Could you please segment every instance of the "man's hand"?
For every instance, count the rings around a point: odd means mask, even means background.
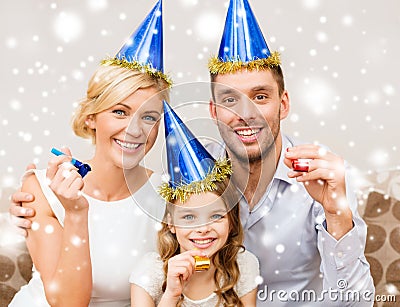
[[[346,197],[345,168],[343,159],[331,152],[319,146],[310,144],[308,145],[301,145],[289,148],[285,154],[285,164],[292,169],[292,161],[298,159],[310,159],[308,172],[302,172],[292,171],[287,175],[291,178],[296,178],[297,181],[304,183],[306,189],[312,198],[323,205],[327,224],[328,232],[338,240],[349,231],[353,228],[352,217],[352,213],[349,207]]]
[[[34,195],[27,193],[23,192],[19,189],[18,191],[14,193],[11,197],[11,204],[9,210],[11,216],[11,220],[16,227],[17,225],[17,230],[19,234],[26,237],[27,235],[27,229],[31,229],[31,221],[27,218],[35,216],[35,210],[30,208],[24,208],[21,204],[31,202],[34,200]],[[32,169],[36,169],[36,166],[33,164],[31,164],[26,167],[27,171]]]

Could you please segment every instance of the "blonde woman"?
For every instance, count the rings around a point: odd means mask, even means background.
[[[129,304],[129,273],[138,257],[144,252],[154,250],[156,236],[154,222],[145,215],[137,213],[138,207],[135,201],[152,199],[155,206],[162,206],[162,200],[152,188],[160,183],[159,176],[138,164],[153,145],[157,137],[159,122],[162,112],[162,90],[166,88],[166,84],[144,73],[113,66],[99,68],[90,81],[87,98],[82,102],[75,115],[73,123],[74,132],[79,136],[91,138],[96,145],[94,156],[86,162],[93,168],[84,179],[69,164],[71,154],[67,151],[67,156],[61,156],[51,159],[46,170],[37,170],[26,175],[21,189],[36,196],[33,202],[25,205],[36,209],[36,215],[30,220],[37,225],[28,231],[27,243],[36,271],[31,282],[17,294],[11,306],[31,306],[29,302],[38,300],[42,302],[37,306],[45,306],[46,298],[50,305],[61,306],[86,306],[91,302],[112,301],[114,306],[124,306]]]
[[[129,49],[136,44],[129,43],[128,49],[123,47],[115,58],[104,61],[90,80],[86,97],[80,104],[73,118],[73,130],[77,136],[91,139],[95,147],[94,155],[86,161],[92,169],[83,179],[71,163],[71,152],[66,150],[64,155],[52,158],[46,170],[35,170],[27,171],[21,190],[34,196],[34,201],[23,205],[35,210],[36,214],[31,218],[32,228],[28,230],[27,245],[34,264],[33,279],[17,293],[9,306],[75,306],[130,306],[129,276],[138,258],[146,252],[155,250],[156,241],[155,222],[142,212],[139,207],[141,203],[151,203],[156,207],[162,207],[163,201],[153,189],[161,183],[160,176],[138,164],[156,142],[162,109],[162,100],[168,98],[169,79],[162,73],[162,66],[157,68],[157,63],[142,64],[130,57]],[[141,50],[150,60],[161,52],[152,46],[153,50]],[[160,19],[161,0],[150,14]],[[131,40],[136,43],[135,33]],[[158,36],[163,31],[159,27]],[[149,31],[154,36],[157,31]]]

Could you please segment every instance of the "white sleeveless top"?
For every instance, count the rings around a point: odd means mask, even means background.
[[[139,286],[145,290],[152,298],[157,307],[163,294],[162,287],[164,280],[163,262],[158,254],[154,252],[150,252],[141,259],[140,263],[133,272],[130,277],[130,282]],[[258,287],[257,280],[260,274],[259,271],[259,263],[255,255],[247,251],[239,252],[237,256],[237,261],[240,273],[238,283],[233,287],[240,298]],[[182,306],[187,307],[210,307],[217,306],[218,300],[216,293],[212,293],[207,297],[200,300],[192,300],[184,295]]]
[[[157,194],[156,189],[161,185],[161,176],[153,173],[148,181],[131,197],[121,200],[108,202],[99,200],[84,194],[89,203],[89,225],[90,251],[92,267],[93,286],[90,307],[107,307],[130,306],[130,291],[129,276],[138,261],[145,253],[156,250],[156,240],[158,221],[150,216],[162,217],[165,207],[163,199]],[[25,307],[30,306],[49,306],[45,298],[44,288],[38,272],[33,268],[34,273],[31,281],[18,292],[9,306]],[[34,170],[43,192],[61,226],[63,226],[65,211],[58,199],[46,183],[46,170]],[[141,207],[145,207],[147,212],[143,211]]]

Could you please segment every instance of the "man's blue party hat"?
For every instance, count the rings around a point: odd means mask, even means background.
[[[216,188],[215,182],[225,180],[232,172],[230,162],[226,159],[219,161],[214,160],[210,154],[182,121],[165,100],[164,103],[164,116],[165,132],[167,156],[168,170],[170,178],[169,182],[162,185],[159,192],[163,198],[170,202],[175,199],[179,199],[183,203],[190,194],[208,191],[212,191]]]
[[[161,78],[171,85],[172,83],[169,77],[164,74],[163,59],[163,34],[162,11],[162,0],[159,0],[145,19],[122,47],[115,57],[110,59],[106,59],[102,61],[102,65],[116,65],[135,70],[146,72],[155,77]]]
[[[218,74],[231,73],[239,70],[245,68],[249,70],[269,68],[280,64],[279,54],[276,52],[271,53],[268,47],[261,30],[247,0],[230,0],[229,6],[225,23],[224,31],[221,42],[218,56],[211,58],[209,62],[209,70],[211,74]]]

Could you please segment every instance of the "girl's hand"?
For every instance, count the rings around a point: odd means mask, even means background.
[[[204,253],[199,250],[191,250],[180,254],[173,257],[169,259],[168,264],[167,283],[166,287],[165,294],[168,298],[178,300],[182,293],[184,289],[185,285],[195,271],[195,261],[194,256],[205,256]]]
[[[89,208],[88,207],[88,203],[85,197],[82,196],[82,191],[84,184],[82,177],[79,174],[74,166],[70,163],[72,155],[69,149],[64,149],[65,155],[58,156],[51,159],[48,164],[46,176],[50,183],[49,185],[60,201],[63,205],[66,211],[75,212]]]

